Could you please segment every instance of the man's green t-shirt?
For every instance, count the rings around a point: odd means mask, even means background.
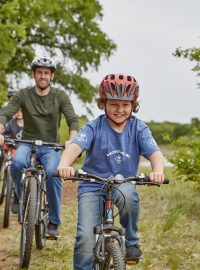
[[[70,132],[72,130],[78,130],[78,119],[75,113],[72,105],[65,91],[51,88],[49,93],[45,96],[37,95],[34,88],[27,88],[19,91],[9,102],[7,106],[1,111],[0,118],[0,123],[5,126],[6,122],[11,119],[14,114],[21,108],[23,113],[24,123],[24,128],[22,136],[22,139],[31,140],[42,140],[48,142],[59,142],[59,136],[58,132],[60,124],[61,117],[62,113],[65,117]]]

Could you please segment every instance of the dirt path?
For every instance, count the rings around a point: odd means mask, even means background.
[[[10,269],[14,270],[15,269],[19,269],[19,253],[20,233],[21,227],[18,222],[17,217],[16,215],[11,214],[11,219],[9,228],[5,229],[2,226],[3,215],[3,211],[4,209],[2,204],[0,207],[0,269],[6,270]],[[71,183],[64,183],[63,187],[63,191],[62,202],[64,208],[65,206],[73,204],[76,208],[76,201],[77,203],[76,194],[76,184],[69,182]]]

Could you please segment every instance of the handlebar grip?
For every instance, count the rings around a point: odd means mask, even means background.
[[[169,184],[169,182],[170,182],[168,178],[165,178],[163,184]]]
[[[163,184],[169,184],[169,179],[168,178],[164,178],[164,180]],[[145,176],[147,182],[148,180],[150,183],[150,177],[149,176]]]
[[[58,172],[55,171],[51,173],[51,176],[54,177],[59,177],[59,176]]]

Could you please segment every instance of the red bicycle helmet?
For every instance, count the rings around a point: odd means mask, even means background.
[[[100,97],[104,99],[129,100],[132,101],[136,101],[138,97],[139,93],[139,85],[133,76],[129,75],[121,74],[111,74],[106,76],[105,76],[100,85],[99,91],[100,93]]]

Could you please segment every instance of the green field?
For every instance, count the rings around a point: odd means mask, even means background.
[[[139,264],[135,266],[127,267],[127,269],[144,270],[150,269],[155,270],[200,270],[200,206],[199,193],[195,191],[189,183],[178,182],[174,177],[172,168],[166,168],[165,174],[171,180],[169,185],[164,185],[159,188],[155,187],[138,187],[141,200],[141,214],[139,222],[139,227],[140,243],[143,253],[143,257]],[[43,270],[47,269],[62,270],[72,270],[72,255],[76,226],[76,184],[68,183],[63,183],[63,195],[61,237],[60,241],[48,241],[44,250],[37,251],[34,244],[30,268],[30,270]],[[9,229],[3,229],[0,224],[0,269],[18,269],[19,261],[19,248],[20,226],[17,222],[16,216],[12,215],[12,221]],[[0,208],[0,220],[2,220],[2,205]],[[140,171],[148,171],[148,168],[140,168]]]

